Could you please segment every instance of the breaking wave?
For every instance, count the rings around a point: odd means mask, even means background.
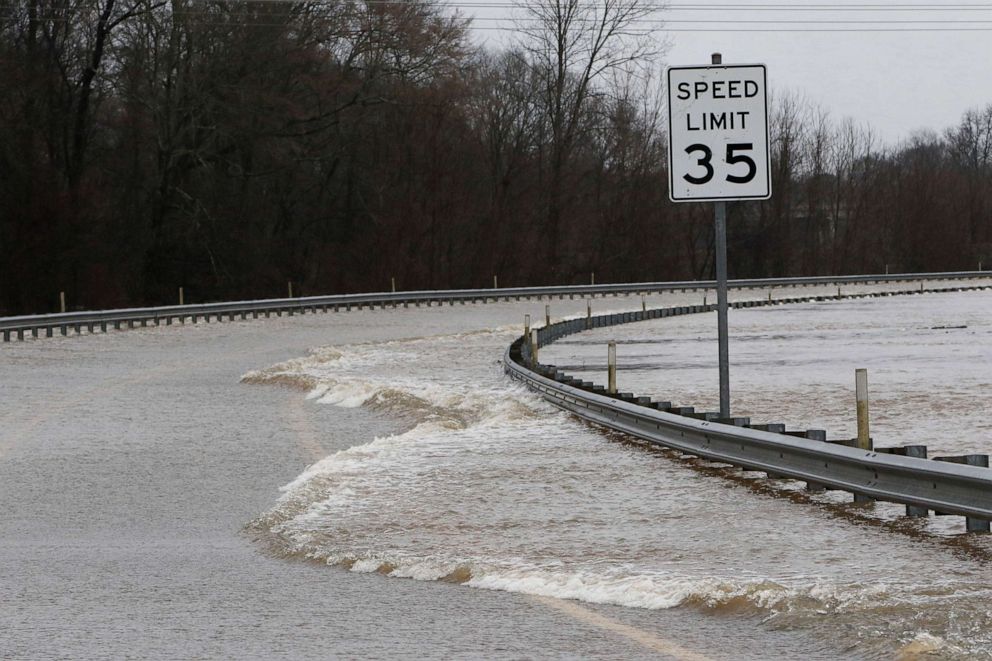
[[[880,537],[872,530],[848,530],[811,512],[769,498],[749,497],[653,455],[605,439],[503,377],[498,358],[517,333],[516,327],[470,334],[314,349],[307,356],[244,375],[244,382],[286,385],[303,389],[310,403],[377,410],[408,423],[405,431],[341,449],[311,465],[285,487],[274,506],[248,526],[277,554],[336,566],[352,571],[425,581],[446,581],[471,587],[646,609],[693,608],[709,613],[754,617],[770,626],[817,630],[874,655],[916,658],[924,655],[969,656],[992,648],[989,571],[965,563],[938,579],[914,580],[899,557],[948,566],[946,553]],[[864,572],[864,559],[890,553],[885,564]]]

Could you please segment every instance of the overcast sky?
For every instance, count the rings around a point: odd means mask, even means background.
[[[725,63],[766,63],[771,90],[798,91],[828,110],[834,119],[848,117],[871,124],[884,141],[893,142],[907,137],[915,130],[927,128],[939,131],[958,122],[964,110],[992,104],[992,2],[943,2],[875,0],[815,3],[819,6],[844,7],[843,11],[804,11],[814,0],[792,3],[781,0],[722,0],[670,0],[668,9],[657,14],[671,31],[661,32],[672,42],[666,64],[707,64],[713,51],[723,52]],[[510,26],[508,8],[464,9],[466,0],[455,0],[466,14],[481,17],[475,23],[477,36],[496,43],[508,35],[491,29],[496,25]],[[871,31],[813,32],[797,30],[838,29]],[[718,5],[735,9],[701,10],[700,5]],[[729,31],[685,31],[714,27]],[[767,27],[768,32],[744,32]],[[907,31],[922,28],[941,31]],[[759,6],[778,8],[762,11]]]

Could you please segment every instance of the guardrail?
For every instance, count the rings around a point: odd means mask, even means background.
[[[18,316],[0,318],[0,331],[6,343],[13,337],[23,340],[26,335],[52,337],[56,329],[64,336],[71,330],[79,334],[85,327],[90,334],[96,331],[106,332],[110,326],[117,330],[139,326],[218,320],[275,315],[349,310],[353,308],[442,304],[460,302],[483,302],[537,297],[598,296],[637,293],[655,293],[716,288],[715,280],[585,285],[372,293],[258,300],[155,307]],[[729,281],[729,289],[742,289],[851,284],[870,284],[936,280],[962,280],[992,277],[991,272],[969,271],[919,274],[824,276],[789,278],[743,279]]]
[[[553,404],[591,422],[661,446],[751,470],[763,471],[770,477],[804,480],[809,490],[835,489],[853,493],[856,501],[879,500],[905,504],[907,516],[926,516],[931,512],[965,516],[967,531],[989,531],[992,518],[992,475],[986,454],[926,459],[926,447],[914,446],[865,450],[850,446],[850,440],[827,441],[825,430],[786,431],[783,424],[752,424],[748,418],[720,418],[718,413],[698,412],[692,407],[682,407],[627,393],[609,395],[604,387],[566,375],[552,366],[533,361],[532,341],[538,349],[561,338],[588,329],[715,310],[716,305],[693,305],[569,319],[535,330],[534,338],[520,337],[506,350],[504,358],[505,371]],[[737,301],[730,304],[734,308],[852,298],[870,294],[797,297],[765,301]],[[989,287],[954,287],[927,291],[982,289]],[[917,290],[890,293],[915,294]]]

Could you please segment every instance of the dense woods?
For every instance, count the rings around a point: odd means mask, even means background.
[[[593,271],[598,282],[711,277],[712,206],[668,202],[661,75],[663,34],[629,28],[648,8],[633,0],[526,4],[515,41],[501,50],[474,45],[468,22],[429,1],[221,2],[195,0],[0,0],[0,314],[53,311],[63,289],[73,308],[174,303],[182,285],[188,302],[285,295],[288,280],[297,295],[384,290],[394,276],[399,289],[489,287],[496,273],[501,286],[588,282]],[[882,144],[869,126],[835,120],[797,94],[782,94],[773,100],[773,199],[731,206],[729,214],[730,277],[964,269],[992,263],[992,106],[968,111],[957,125],[938,133],[919,133],[896,145]]]

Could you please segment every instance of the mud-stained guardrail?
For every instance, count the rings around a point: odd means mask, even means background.
[[[0,317],[0,330],[3,340],[50,337],[57,333],[61,335],[102,332],[139,327],[218,321],[312,313],[346,311],[355,309],[494,302],[539,298],[590,297],[611,295],[650,294],[716,288],[715,280],[586,285],[388,292],[254,300],[169,306]],[[731,280],[728,284],[730,289],[780,288],[806,286],[901,283],[916,281],[922,282],[940,280],[960,281],[992,277],[992,271],[971,271],[916,274],[828,276]]]
[[[604,386],[571,377],[554,367],[535,360],[540,348],[569,335],[595,328],[716,310],[716,304],[651,309],[565,320],[533,330],[531,337],[524,335],[507,348],[504,358],[505,371],[556,406],[583,419],[657,445],[750,470],[765,472],[770,477],[803,480],[810,490],[834,489],[853,493],[856,501],[878,500],[905,504],[907,516],[926,517],[930,512],[965,516],[968,532],[989,531],[992,518],[992,476],[987,455],[926,458],[926,446],[857,449],[856,439],[828,440],[824,430],[787,431],[784,424],[754,424],[746,417],[721,418],[720,415],[628,393],[609,394]],[[733,308],[844,299],[879,295],[865,293],[849,295],[793,297],[774,300],[735,301],[729,304]],[[961,286],[921,290],[926,292],[957,291],[990,288]],[[886,292],[881,295],[918,294],[920,289]]]

